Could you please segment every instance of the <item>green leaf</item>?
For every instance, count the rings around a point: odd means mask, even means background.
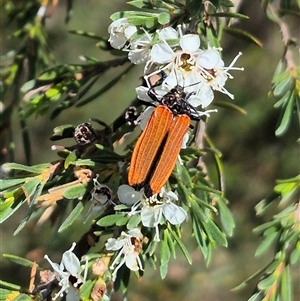
[[[232,1],[228,0],[220,0],[220,5],[228,7],[234,7],[235,5]]]
[[[232,215],[225,202],[222,197],[216,197],[216,199],[219,211],[220,220],[225,232],[228,236],[232,236],[235,225]]]
[[[259,256],[265,252],[270,246],[276,238],[278,234],[277,229],[273,227],[268,229],[273,229],[274,232],[268,234],[261,243],[257,249],[255,253],[255,256]]]
[[[170,259],[170,252],[168,244],[167,234],[165,233],[169,230],[165,229],[163,232],[163,236],[161,241],[160,256],[160,271],[161,277],[163,280],[166,276],[168,271],[168,263]]]
[[[121,18],[128,18],[128,23],[129,23],[136,26],[147,26],[147,24],[154,23],[157,19],[159,15],[160,14],[154,13],[143,12],[131,11],[124,11],[122,12],[117,12],[111,15],[110,18],[114,21]]]
[[[221,101],[215,100],[213,104],[218,107],[229,109],[230,109],[244,115],[247,115],[247,111],[246,110],[231,102],[225,101]]]
[[[228,33],[232,35],[233,36],[238,37],[259,46],[260,47],[262,47],[262,43],[259,39],[247,32],[243,30],[235,28],[229,27],[224,27],[223,30]]]
[[[3,168],[8,169],[26,171],[32,173],[40,174],[50,167],[51,167],[51,164],[49,163],[36,165],[32,166],[28,166],[20,164],[10,162],[8,163],[3,164]]]
[[[210,242],[213,243],[215,242],[223,246],[227,246],[227,241],[224,233],[221,232],[221,231],[209,217],[205,215],[205,214],[195,202],[191,202],[192,207],[192,211],[198,221],[197,222],[201,224],[203,229],[205,232]]]
[[[195,183],[194,187],[199,190],[207,192],[209,192],[213,193],[217,195],[221,195],[221,192],[204,184],[200,183],[202,182],[198,182],[196,183]]]
[[[122,215],[116,223],[117,226],[121,226],[126,225],[129,219],[129,217],[127,214],[126,216]]]
[[[286,93],[291,87],[293,82],[292,79],[290,72],[286,71],[284,71],[276,76],[272,81],[274,87],[273,90],[273,95],[276,97],[278,97]]]
[[[11,207],[14,202],[14,198],[13,197],[9,197],[11,198],[8,198],[3,202],[0,203],[0,215],[4,212],[9,208]]]
[[[21,290],[21,286],[17,285],[7,282],[0,280],[0,286],[3,287],[7,288],[12,290],[19,291]]]
[[[279,183],[274,187],[274,191],[279,194],[283,197],[292,193],[298,188],[300,187],[300,179],[299,177],[292,180],[293,179],[289,179],[283,182],[284,181],[276,181]]]
[[[33,300],[32,297],[28,296],[30,295],[25,294],[21,294],[19,295],[12,300],[15,301],[31,301]]]
[[[0,288],[0,301],[4,301],[9,300],[7,297],[11,292],[12,291]]]
[[[53,141],[54,141],[65,138],[69,138],[73,137],[74,133],[75,126],[70,124],[68,124],[64,125],[58,126],[53,129],[53,133],[54,132],[50,139]]]
[[[95,280],[88,280],[83,283],[80,287],[80,295],[82,300],[90,300],[90,296],[93,288],[96,282],[96,278]]]
[[[227,247],[228,244],[226,238],[224,234],[217,226],[212,220],[208,219],[207,221],[203,222],[203,225],[210,240],[214,241],[220,245],[223,246]]]
[[[179,246],[181,250],[186,258],[188,263],[191,264],[192,264],[192,259],[188,251],[176,233],[170,226],[170,225],[168,226],[169,232],[175,240]]]
[[[26,200],[24,197],[23,199],[18,201],[14,200],[14,201],[11,207],[6,210],[2,212],[0,212],[0,223],[2,223],[8,218],[16,211],[17,211],[24,202],[26,202]],[[11,202],[11,199],[10,200]]]
[[[206,235],[203,231],[202,228],[196,218],[195,219],[193,215],[191,216],[192,220],[193,230],[193,235],[194,235],[198,245],[204,257],[207,264],[210,262],[211,256],[211,249],[209,245],[207,244],[206,240],[207,236]]]
[[[267,229],[274,226],[275,227],[280,223],[276,220],[272,220],[272,221],[265,223],[257,227],[252,230],[255,233],[261,233],[265,231]]]
[[[131,5],[138,8],[146,8],[144,7],[150,8],[151,4],[150,2],[143,0],[134,0],[132,1],[128,1],[127,4]]]
[[[289,265],[286,265],[282,272],[281,281],[281,288],[280,293],[281,291],[281,296],[282,300],[287,301],[291,301],[293,300],[292,295],[292,283],[290,267]]]
[[[169,233],[170,232],[166,232],[167,240],[168,240],[168,244],[170,252],[175,259],[176,257],[175,244],[174,239],[173,241]]]
[[[86,184],[78,184],[76,185],[75,185],[66,189],[63,193],[63,197],[67,199],[76,199],[82,196],[83,196],[86,191]]]
[[[217,213],[217,209],[213,206],[211,205],[207,202],[202,200],[198,197],[193,194],[192,194],[190,198],[192,200],[196,202],[199,206],[199,207],[203,206],[204,208],[202,209],[206,208],[215,213]],[[217,198],[218,198],[218,196],[214,196]]]
[[[127,224],[127,229],[130,230],[136,228],[141,221],[141,216],[140,214],[136,214],[132,216],[131,216]]]
[[[263,296],[263,292],[261,291],[257,293],[256,293],[249,298],[248,301],[261,301],[263,297],[262,294]]]
[[[12,261],[18,264],[26,267],[30,267],[30,269],[33,265],[35,263],[27,259],[11,254],[3,254],[3,257]]]
[[[97,220],[97,225],[104,227],[115,225],[118,221],[120,219],[124,216],[120,214],[112,214],[114,215],[110,215],[103,217],[98,221]]]
[[[41,183],[42,177],[40,176],[35,176],[37,177],[27,178],[30,179],[26,181],[22,186],[22,188],[25,194],[26,198],[29,201],[27,202],[32,202],[31,198],[35,193],[38,187]]]
[[[291,254],[290,259],[291,264],[293,264],[297,263],[300,257],[300,240],[298,240],[294,249]]]
[[[98,41],[103,39],[102,37],[97,35],[93,32],[89,32],[81,30],[69,30],[68,32],[72,34],[73,34],[90,38],[94,39]],[[86,56],[81,56],[84,57],[88,62],[92,62],[96,63],[99,61],[96,59],[86,59]]]
[[[73,164],[76,166],[91,166],[91,167],[95,166],[95,162],[90,159],[78,159],[77,161],[72,163]]]
[[[12,179],[0,179],[0,190],[2,191],[8,188],[10,188],[22,183],[27,179],[25,178],[16,179],[10,178]]]
[[[265,278],[258,283],[257,287],[261,290],[266,290],[275,283],[277,279],[276,278],[275,274],[271,274],[271,275]]]
[[[216,13],[211,13],[210,16],[222,17],[233,18],[246,20],[250,18],[246,15],[240,14],[241,13],[227,12],[218,12]]]
[[[83,202],[78,202],[78,204],[76,206],[65,220],[58,230],[59,233],[63,232],[65,230],[72,225],[77,218],[78,218],[84,207],[82,203]]]
[[[259,202],[255,207],[256,214],[258,215],[262,215],[269,207],[269,206],[273,206],[272,205],[277,198],[278,200],[278,194],[276,193],[272,193],[272,194],[268,196],[264,199]]]
[[[36,80],[34,79],[29,81],[28,81],[23,84],[20,90],[22,91],[20,92],[26,93],[30,91],[35,88],[36,84]]]
[[[189,197],[189,192],[186,187],[181,181],[178,182],[177,191],[178,195],[181,202],[187,206],[191,206],[189,204],[190,195]]]
[[[267,265],[262,268],[246,279],[246,280],[236,287],[235,287],[231,290],[235,291],[239,290],[243,288],[256,278],[257,278],[264,274],[267,269],[268,269],[269,265]]]
[[[273,80],[274,81],[279,74],[286,70],[287,66],[287,64],[285,60],[280,60],[277,65],[274,73]]]
[[[173,173],[178,181],[178,183],[182,183],[186,188],[192,187],[192,182],[191,177],[188,171],[185,166],[181,165],[177,159],[176,168],[176,172],[173,172]]]
[[[158,17],[158,23],[161,23],[159,24],[164,25],[170,22],[170,18],[171,18],[169,13],[165,12],[161,13],[160,13]]]
[[[287,130],[292,120],[292,115],[294,107],[295,99],[295,95],[293,90],[293,93],[292,93],[285,109],[282,109],[282,118],[278,127],[275,132],[276,136],[280,136],[284,134]]]
[[[77,158],[76,153],[74,150],[73,152],[69,153],[69,154],[66,159],[64,163],[64,167],[66,170],[69,166],[71,164],[75,162]]]

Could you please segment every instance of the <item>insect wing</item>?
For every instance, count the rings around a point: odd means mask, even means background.
[[[143,132],[136,144],[132,155],[131,162],[128,175],[128,181],[129,185],[134,186],[138,186],[145,182],[151,171],[152,166],[158,151],[173,121],[173,115],[171,111],[165,106],[160,105],[153,111]]]
[[[186,114],[182,115],[173,116],[173,118],[168,131],[168,135],[162,152],[158,161],[154,172],[150,180],[149,184],[153,194],[158,193],[169,178],[176,163],[182,144],[183,138],[189,127],[190,123],[190,119]]]

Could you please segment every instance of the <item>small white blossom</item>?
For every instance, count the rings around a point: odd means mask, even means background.
[[[146,91],[151,87],[147,79],[162,71],[166,72],[167,76],[164,80],[162,84],[154,89],[159,99],[177,85],[184,87],[187,96],[186,99],[194,108],[200,106],[203,108],[207,107],[214,99],[213,90],[219,91],[233,98],[233,95],[224,88],[225,83],[228,78],[232,78],[228,71],[231,70],[243,70],[243,68],[232,67],[241,54],[240,52],[228,67],[224,67],[224,63],[220,55],[220,49],[213,48],[209,48],[205,50],[200,49],[200,39],[198,35],[194,34],[183,34],[180,26],[178,27],[179,37],[179,41],[178,45],[171,45],[166,41],[176,38],[174,32],[170,30],[166,30],[163,34],[159,35],[161,41],[152,47],[150,53],[150,60],[146,65],[156,65],[156,70],[145,77],[148,87],[146,90],[140,87],[137,88],[137,94],[139,98],[145,101],[150,101]]]
[[[56,300],[60,296],[62,296],[65,291],[67,294],[67,300],[75,300],[73,301],[79,300],[79,296],[75,291],[77,286],[85,281],[87,270],[87,261],[85,267],[86,267],[85,272],[84,278],[81,277],[82,270],[80,266],[80,261],[72,251],[73,251],[77,243],[73,243],[70,249],[63,253],[62,258],[60,265],[51,261],[49,257],[46,254],[44,257],[49,263],[53,269],[55,277],[59,282],[58,284],[62,287],[57,294],[56,293],[52,300]],[[70,275],[78,279],[72,286],[69,280]],[[68,298],[69,290],[71,287],[70,294],[74,298],[69,297]],[[73,296],[78,295],[78,300]]]
[[[131,42],[129,48],[124,50],[129,52],[128,54],[128,58],[132,63],[136,64],[140,64],[145,63],[148,59],[149,58],[151,37],[147,34],[145,34],[145,35]]]
[[[117,272],[124,263],[125,263],[128,268],[133,271],[143,270],[141,261],[139,257],[139,253],[141,252],[142,246],[143,235],[138,228],[134,228],[126,233],[123,231],[118,239],[113,238],[109,238],[106,243],[105,246],[108,251],[118,251],[118,254],[112,263],[110,268],[114,270],[112,274],[112,280],[114,281],[116,278]]]
[[[136,26],[129,24],[128,19],[126,18],[121,18],[111,23],[108,28],[108,32],[110,33],[110,37],[108,41],[109,41],[112,47],[118,49],[122,49],[132,36],[133,35],[135,34],[137,30]]]
[[[233,78],[231,74],[227,71],[232,70],[238,70],[242,71],[244,68],[233,67],[233,66],[242,53],[240,51],[238,54],[233,60],[229,66],[225,67],[224,61],[221,59],[220,54],[218,50],[214,48],[209,48],[203,52],[199,58],[199,65],[202,67],[201,72],[202,75],[205,79],[205,84],[210,86],[214,90],[219,91],[227,95],[233,100],[234,96],[226,90],[224,86],[228,78],[231,79]]]
[[[159,224],[163,223],[165,219],[173,225],[180,225],[186,218],[187,214],[183,208],[173,203],[173,201],[177,201],[178,199],[177,195],[173,191],[168,191],[163,187],[159,194],[151,196],[150,198],[146,198],[143,194],[140,193],[141,198],[136,203],[132,205],[130,215],[140,213],[143,226],[153,228],[155,228],[156,232],[155,239],[159,242]],[[128,196],[124,193],[118,193],[119,199],[122,203],[126,204],[128,201]],[[126,185],[122,185],[122,191],[125,192],[126,186],[128,190],[132,192],[132,187]]]

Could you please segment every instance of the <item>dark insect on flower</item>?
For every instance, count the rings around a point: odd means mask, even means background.
[[[92,126],[90,123],[84,123],[77,125],[74,131],[74,138],[77,144],[82,146],[87,145],[93,142],[97,139],[97,135]]]
[[[181,85],[177,85],[173,88],[160,99],[158,99],[154,91],[154,87],[150,88],[148,92],[148,96],[155,101],[161,103],[161,104],[166,106],[171,110],[174,115],[186,114],[190,119],[195,120],[200,120],[201,116],[197,110],[197,109],[192,106],[187,100],[194,93],[188,93],[188,94],[184,91],[184,87],[180,86]]]

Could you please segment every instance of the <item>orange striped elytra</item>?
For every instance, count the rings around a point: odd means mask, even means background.
[[[183,138],[190,125],[190,117],[185,114],[180,114],[176,115],[165,105],[158,105],[152,113],[142,134],[136,144],[132,156],[128,176],[129,185],[139,189],[144,188],[144,194],[148,197],[159,192],[170,176],[175,165],[182,145]]]

